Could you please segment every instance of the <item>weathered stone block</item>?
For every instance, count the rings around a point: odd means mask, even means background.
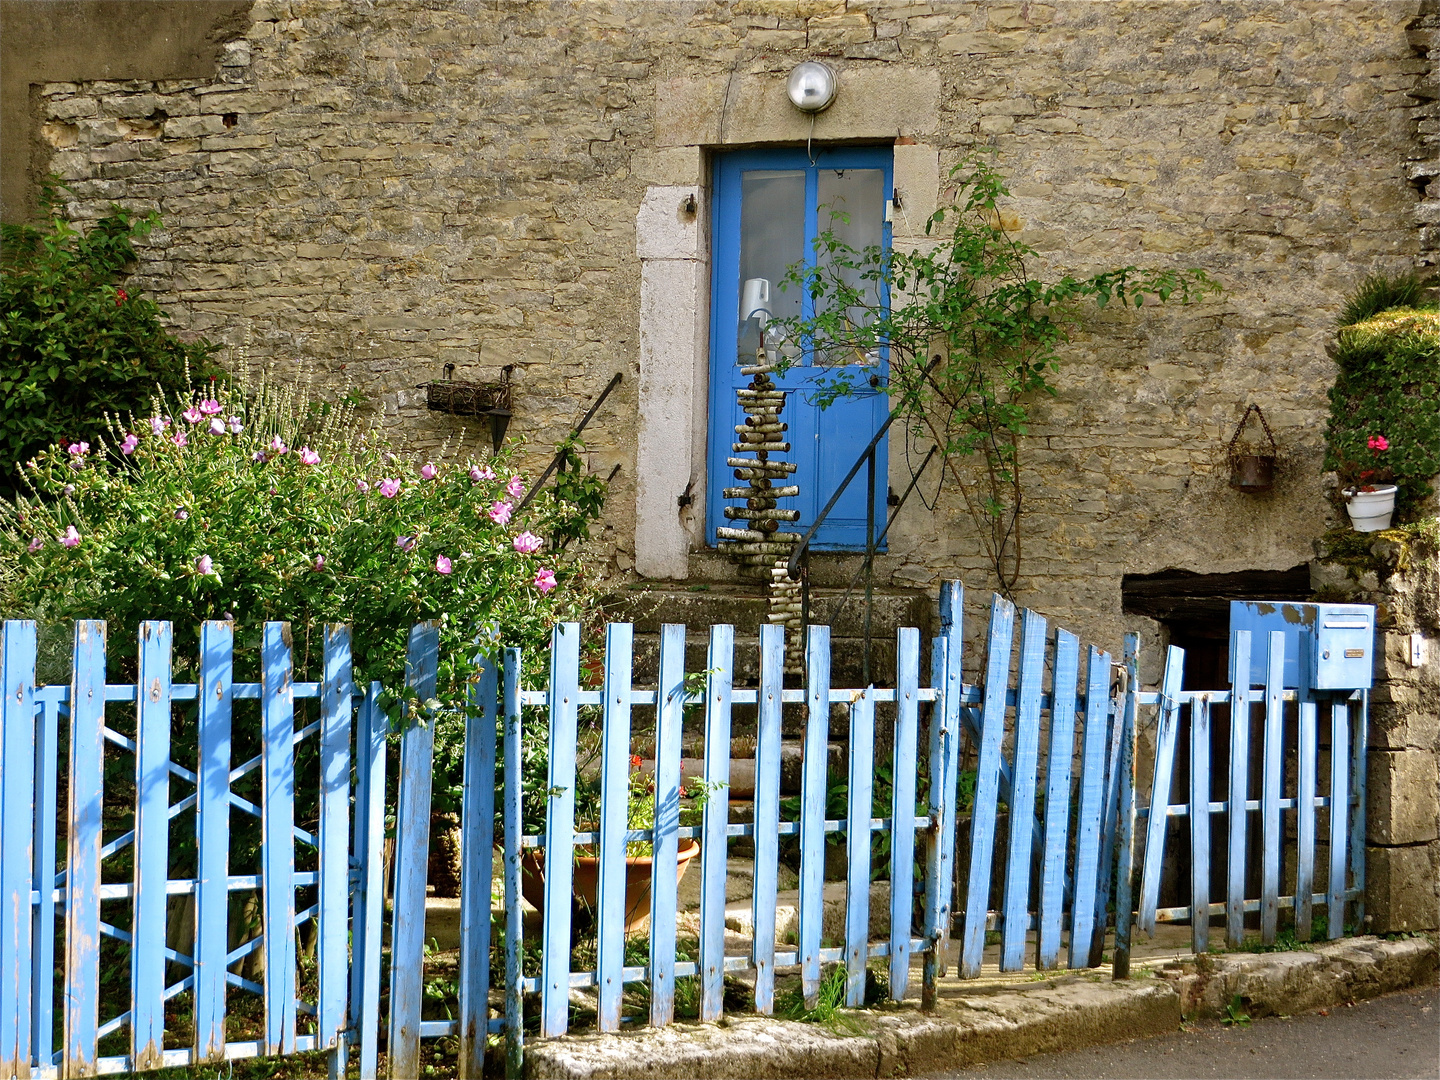
[[[1367,831],[1369,842],[1388,845],[1424,843],[1440,838],[1440,782],[1435,751],[1410,750],[1371,752],[1368,756],[1367,787]]]
[[[1367,847],[1366,910],[1370,925],[1366,928],[1374,933],[1432,930],[1440,926],[1440,863],[1435,845],[1418,845],[1407,847]]]

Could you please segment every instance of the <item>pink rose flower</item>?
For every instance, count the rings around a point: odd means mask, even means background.
[[[128,433],[122,442],[120,448],[123,455],[130,456],[138,446],[139,439],[134,433]]]
[[[73,443],[68,447],[68,451],[72,456],[81,457],[89,453],[90,447],[90,443],[81,441]]]
[[[195,560],[195,570],[202,576],[219,576],[214,572],[212,558],[208,555],[202,555]]]
[[[478,465],[472,464],[469,471],[469,475],[473,483],[479,483],[483,481],[490,481],[495,479],[495,475],[492,469],[487,466],[482,468]]]
[[[517,475],[511,478],[508,482],[505,489],[507,493],[513,498],[518,498],[525,492],[525,485],[521,477]]]
[[[236,416],[231,416],[228,421],[228,425],[229,429],[232,434],[240,434],[243,429],[243,423],[240,417]]]
[[[208,424],[207,430],[212,435],[217,436],[225,434],[225,425],[219,418],[211,418]]]
[[[276,435],[272,439],[269,445],[271,450],[278,455],[282,455],[288,452],[288,448],[283,441],[280,436]]]
[[[557,587],[557,583],[556,578],[552,570],[547,568],[542,568],[536,574],[534,580],[534,585],[543,595]]]
[[[63,496],[68,497],[72,496],[77,488],[72,484],[67,484],[63,489]]]
[[[437,470],[434,464],[430,463],[426,463],[419,471],[423,479],[428,480],[433,480],[437,474]]]
[[[370,485],[363,479],[357,479],[355,482],[357,493],[364,494],[369,491]]]
[[[307,446],[301,449],[299,453],[300,459],[305,465],[316,465],[320,463],[321,459],[321,455]]]
[[[175,520],[180,521],[186,521],[190,515],[187,510],[183,507],[176,509],[174,516]]]
[[[77,547],[81,541],[81,537],[74,525],[69,525],[62,537],[60,542],[64,547],[71,548]]]
[[[193,405],[182,413],[182,418],[192,425],[198,423],[203,417],[203,413],[195,406]]]
[[[185,431],[178,431],[171,437],[171,441],[178,447],[184,447],[188,445],[188,439]]]
[[[543,546],[543,539],[528,531],[524,531],[516,536],[512,542],[515,550],[522,554],[533,554]]]
[[[408,553],[414,549],[417,542],[417,537],[410,535],[402,535],[397,537],[396,544],[401,550]]]
[[[265,452],[256,450],[252,455],[252,461],[263,464],[268,460]]]
[[[315,560],[313,570],[318,572],[323,570],[326,562],[324,555],[318,555]]]
[[[387,498],[394,498],[400,490],[401,484],[398,479],[385,478],[380,481],[379,486],[379,490],[382,495]]]
[[[206,416],[214,416],[222,411],[222,406],[217,400],[211,399],[204,399],[199,404],[199,411]]]
[[[452,571],[452,560],[444,555],[438,555],[436,560],[435,571],[443,575],[449,575]]]
[[[510,521],[513,510],[512,504],[507,501],[495,501],[489,511],[489,516],[494,523],[504,525]]]
[[[157,417],[151,417],[150,424],[153,435],[157,437],[161,436],[169,425],[168,419],[164,419]]]
[[[29,544],[27,549],[29,553],[33,554],[44,547],[44,541],[38,536],[33,538]]]

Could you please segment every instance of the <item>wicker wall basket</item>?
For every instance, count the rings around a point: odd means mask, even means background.
[[[453,365],[446,365],[447,378],[427,383],[427,409],[458,415],[473,416],[490,414],[496,411],[510,412],[512,400],[511,366],[504,367],[501,381],[496,383],[482,383],[448,378],[453,372]]]

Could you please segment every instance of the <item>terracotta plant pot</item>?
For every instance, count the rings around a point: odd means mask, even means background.
[[[1372,532],[1389,528],[1394,509],[1397,485],[1383,485],[1369,491],[1347,489],[1344,493],[1346,500],[1346,507],[1355,530],[1361,532]]]
[[[653,859],[648,856],[626,857],[625,890],[625,929],[627,933],[637,929],[649,918]],[[523,897],[538,910],[544,910],[544,853],[543,849],[527,848],[521,854],[521,889]],[[580,854],[578,848],[573,867],[572,892],[575,898],[584,902],[593,910],[596,905],[599,860],[597,856]],[[676,880],[677,884],[683,879],[689,864],[700,852],[700,843],[693,839],[679,840]]]

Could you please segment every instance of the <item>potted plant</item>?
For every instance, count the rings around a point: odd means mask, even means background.
[[[1393,479],[1393,471],[1380,465],[1381,455],[1389,450],[1389,443],[1385,435],[1370,435],[1366,442],[1372,456],[1371,467],[1363,468],[1347,460],[1343,462],[1339,471],[1346,508],[1355,530],[1359,532],[1372,532],[1390,528],[1398,486],[1388,482]]]

